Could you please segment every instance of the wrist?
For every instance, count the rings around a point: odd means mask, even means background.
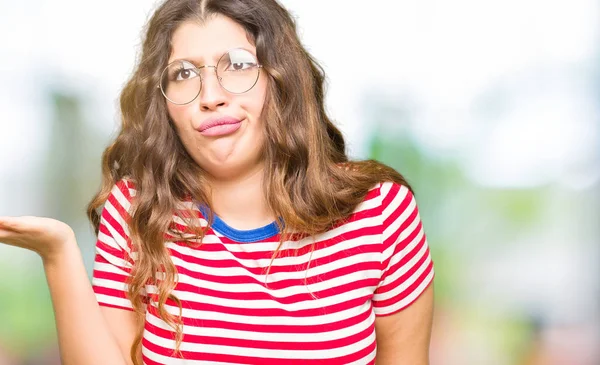
[[[42,253],[39,253],[45,268],[54,266],[59,265],[69,259],[79,254],[79,248],[76,241],[74,234],[73,236],[52,246],[52,249]]]

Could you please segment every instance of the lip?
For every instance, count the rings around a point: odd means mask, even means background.
[[[234,132],[241,127],[241,120],[233,117],[225,116],[220,117],[210,118],[201,123],[197,129],[202,135],[207,136],[218,136],[230,134]]]

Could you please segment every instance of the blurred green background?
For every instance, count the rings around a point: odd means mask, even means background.
[[[359,2],[286,0],[281,2],[296,16],[303,41],[328,74],[327,108],[346,136],[352,157],[378,159],[399,170],[414,187],[436,267],[436,309],[431,353],[433,365],[600,365],[600,224],[600,2],[594,0],[550,1],[396,1]],[[95,241],[83,210],[100,183],[100,155],[118,129],[118,93],[131,71],[139,48],[141,27],[156,4],[152,1],[87,3],[70,0],[40,0],[24,3],[0,2],[0,110],[0,215],[40,215],[58,218],[74,227],[90,274]],[[30,252],[0,245],[0,365],[59,365],[52,309],[40,259]]]

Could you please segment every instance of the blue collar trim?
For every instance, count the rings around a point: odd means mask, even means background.
[[[224,236],[234,241],[239,242],[247,243],[259,241],[272,237],[280,233],[280,231],[276,221],[260,228],[245,230],[239,230],[230,226],[222,220],[217,215],[213,215],[212,229],[218,232]],[[207,221],[210,212],[208,207],[202,204],[198,204],[200,211]]]

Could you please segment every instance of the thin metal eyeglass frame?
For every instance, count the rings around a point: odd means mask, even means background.
[[[203,79],[200,70],[204,68],[213,68],[219,84],[222,89],[231,94],[237,95],[246,93],[252,89],[257,83],[260,76],[260,70],[263,66],[257,63],[258,72],[256,79],[250,88],[243,92],[237,93],[231,91],[225,88],[221,83],[222,77],[219,76],[217,72],[217,67],[219,63],[227,54],[234,50],[242,50],[250,52],[242,48],[235,48],[228,51],[221,56],[218,61],[216,65],[205,65],[193,68],[189,68],[188,70],[193,70],[197,72],[200,79],[200,87],[197,94],[195,95],[193,99],[188,102],[184,103],[177,103],[169,99],[166,95],[162,87],[162,81],[164,74],[167,70],[173,63],[177,62],[186,61],[193,65],[193,63],[184,59],[180,60],[176,60],[168,64],[163,70],[160,77],[161,81],[156,87],[161,90],[161,93],[166,100],[171,103],[177,105],[186,105],[191,103],[197,99],[200,94],[202,89]]]

